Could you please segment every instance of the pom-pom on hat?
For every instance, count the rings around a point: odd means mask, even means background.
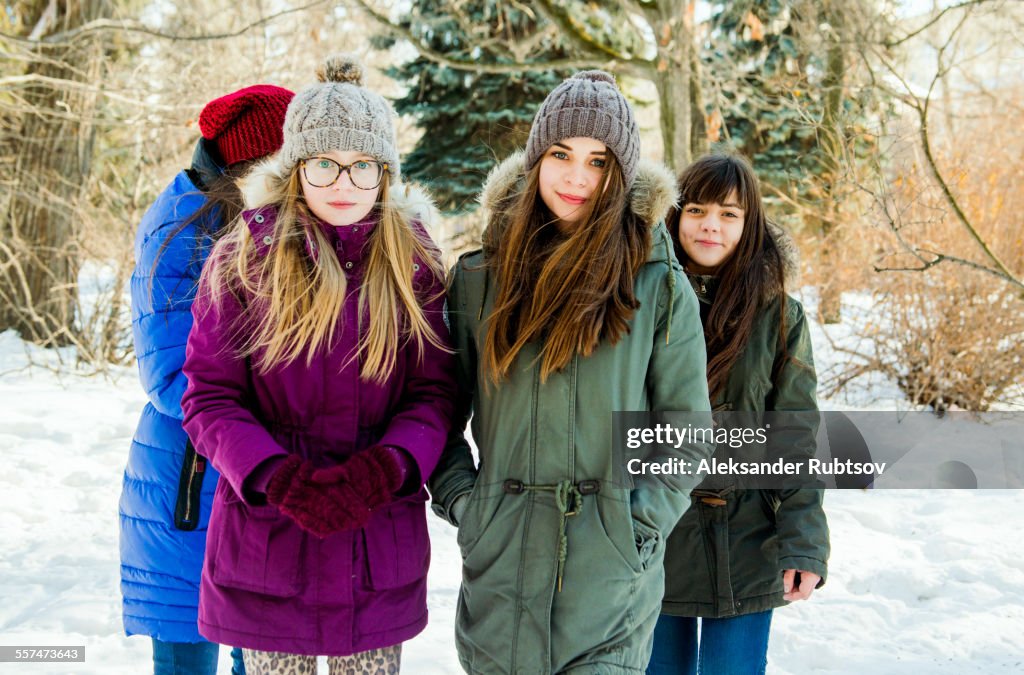
[[[344,53],[327,58],[317,69],[317,76],[320,82],[301,91],[289,105],[284,128],[284,143],[281,155],[286,168],[290,169],[303,159],[333,150],[362,152],[387,165],[393,181],[401,175],[393,122],[394,113],[390,105],[382,96],[363,87],[363,67],[356,57]]]
[[[289,103],[295,95],[291,90],[271,85],[255,85],[244,88],[211,101],[201,111],[198,122],[202,136],[213,143],[227,166],[244,161],[255,160],[274,153],[281,147],[283,140],[282,128]]]
[[[602,141],[620,164],[627,188],[631,186],[636,175],[640,154],[639,130],[632,108],[618,88],[612,75],[604,71],[592,70],[577,73],[562,82],[544,100],[534,119],[526,145],[525,164],[527,171],[536,164],[551,145],[567,138],[588,137]]]

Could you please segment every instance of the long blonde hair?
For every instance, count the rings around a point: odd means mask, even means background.
[[[232,332],[240,357],[255,357],[255,370],[261,374],[305,356],[307,365],[323,350],[331,348],[342,325],[342,313],[349,283],[337,257],[333,254],[309,255],[307,239],[316,252],[333,252],[333,248],[304,201],[297,166],[284,173],[272,161],[263,167],[259,198],[250,201],[253,207],[272,205],[277,208],[272,245],[266,255],[259,255],[248,227],[240,218],[216,245],[203,272],[202,288],[208,293],[215,308],[228,292],[245,308]],[[413,341],[422,360],[426,342],[445,351],[449,350],[427,321],[421,306],[439,298],[419,296],[413,282],[414,264],[426,265],[442,289],[445,276],[437,250],[425,235],[420,235],[389,197],[389,174],[385,173],[375,209],[380,219],[370,238],[366,271],[359,289],[358,310],[361,324],[368,315],[368,325],[346,328],[359,330],[358,348],[349,360],[360,360],[360,378],[380,384],[386,381],[395,368],[399,349]]]

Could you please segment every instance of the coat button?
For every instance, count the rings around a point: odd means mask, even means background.
[[[346,269],[350,269],[353,267],[353,263],[350,261],[349,261],[345,263],[345,267]]]
[[[268,246],[272,244],[273,243],[273,239],[272,237],[268,235],[263,238],[263,243]]]
[[[254,216],[254,221],[257,223],[263,223],[265,219],[263,215],[258,213]]]
[[[358,232],[360,227],[356,226],[352,228],[354,232]]]

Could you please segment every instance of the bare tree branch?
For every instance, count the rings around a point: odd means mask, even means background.
[[[57,0],[50,0],[47,7],[43,12],[33,29],[28,36],[28,40],[38,40],[50,30],[57,18]]]
[[[566,9],[557,6],[549,0],[538,0],[536,4],[540,12],[553,24],[578,48],[585,53],[618,61],[632,61],[633,58],[620,53],[592,37]]]
[[[883,43],[885,47],[890,48],[898,46],[922,33],[943,18],[947,13],[969,7],[985,4],[993,0],[968,0],[957,4],[949,6],[941,10],[926,23],[913,31],[896,40],[891,40]]]
[[[875,77],[873,70],[871,76],[875,85],[899,99],[915,112],[919,120],[918,135],[924,156],[924,163],[956,219],[994,265],[996,269],[955,256],[936,254],[939,258],[928,260],[921,256],[919,250],[900,238],[901,245],[923,263],[920,267],[904,268],[874,268],[878,271],[922,271],[945,261],[956,262],[996,276],[1017,287],[1024,287],[1024,282],[1007,267],[987,243],[967,216],[959,201],[952,191],[935,158],[929,127],[929,112],[935,87],[952,67],[952,62],[947,65],[943,60],[946,51],[956,38],[974,6],[983,4],[991,0],[972,0],[942,10],[937,16],[941,16],[953,9],[968,9],[952,31],[946,34],[946,40],[937,50],[937,69],[923,97],[914,93],[914,89],[884,53],[875,47],[863,44],[858,47],[862,58],[869,59],[864,50],[870,49],[873,57],[877,59],[900,85],[902,91],[894,89]],[[929,25],[934,25],[936,18],[913,34],[919,34]],[[893,227],[893,231],[899,234],[897,228]]]
[[[922,261],[922,265],[918,267],[885,267],[873,266],[874,272],[923,272],[944,262],[953,262],[994,276],[1019,288],[1024,289],[1024,283],[1012,276],[1007,275],[1001,271],[967,259],[919,248],[914,250],[915,257]],[[935,256],[930,260],[925,260],[923,255]]]
[[[86,34],[98,32],[115,32],[134,33],[172,41],[198,42],[222,40],[240,36],[256,28],[266,25],[283,16],[306,11],[321,5],[327,4],[328,0],[316,0],[305,5],[284,10],[250,23],[235,31],[215,34],[181,35],[152,29],[137,21],[106,19],[94,20],[74,29],[49,35],[41,39],[25,38],[0,32],[0,38],[13,42],[29,45],[65,46],[70,42]]]
[[[73,80],[58,78],[54,78],[36,74],[20,75],[0,78],[0,88],[9,89],[16,85],[37,84],[45,84],[64,89],[73,89],[91,93],[100,94],[114,100],[137,106],[144,106],[151,110],[172,111],[180,109],[176,106],[165,105],[146,102],[127,97],[97,86]],[[71,115],[60,115],[72,119],[79,119],[79,116]]]
[[[948,66],[943,66],[942,60],[945,50],[955,37],[967,19],[966,14],[950,34],[949,38],[939,51],[937,57],[939,64],[938,70],[930,85],[922,105],[917,108],[920,119],[920,127],[919,132],[927,164],[934,179],[939,186],[948,204],[961,224],[1005,278],[1020,287],[1024,285],[1007,267],[990,247],[967,217],[957,198],[953,194],[934,157],[928,126],[928,117],[931,98],[935,85],[946,73]]]

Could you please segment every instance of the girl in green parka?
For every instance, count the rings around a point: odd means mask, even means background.
[[[481,199],[489,215],[482,250],[464,255],[454,269],[449,294],[449,321],[456,350],[460,416],[430,483],[434,511],[457,526],[464,571],[455,620],[460,663],[469,673],[574,673],[641,674],[645,669],[663,593],[665,540],[689,502],[690,478],[627,489],[614,481],[621,473],[612,452],[612,411],[699,411],[694,415],[710,425],[704,345],[695,294],[683,278],[662,220],[674,201],[674,178],[665,168],[639,160],[639,133],[632,110],[608,73],[589,70],[564,81],[545,99],[534,120],[525,152],[508,158],[490,174]],[[680,453],[690,462],[709,455],[709,446],[684,446]],[[479,466],[463,434],[470,415]]]
[[[786,278],[797,272],[796,248],[789,236],[766,219],[756,176],[747,162],[737,156],[709,155],[693,163],[678,178],[680,208],[668,220],[676,239],[676,252],[698,297],[708,353],[708,383],[714,409],[757,413],[786,411],[802,423],[786,444],[812,447],[816,427],[816,381],[808,326],[801,303],[785,293]],[[830,539],[820,489],[745,490],[708,481],[691,493],[692,505],[669,537],[666,558],[666,591],[648,674],[682,674],[745,675],[765,672],[772,609],[792,601],[807,599],[825,580]]]

